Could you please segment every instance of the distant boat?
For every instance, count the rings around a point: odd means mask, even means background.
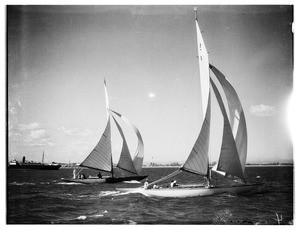
[[[22,162],[19,162],[16,160],[15,159],[9,162],[8,169],[21,169],[26,170],[24,169],[41,170],[58,170],[61,166],[60,164],[53,162],[50,164],[48,164],[44,163],[44,152],[43,150],[42,162],[30,162],[26,161],[25,156],[23,156]]]
[[[119,182],[135,180],[139,181],[144,179],[148,176],[144,175],[140,175],[142,171],[142,167],[144,155],[144,146],[143,142],[142,137],[138,129],[124,116],[114,111],[109,108],[109,103],[107,91],[106,86],[106,82],[104,79],[104,85],[106,101],[107,119],[107,124],[105,129],[99,141],[93,150],[79,166],[97,170],[111,173],[111,176],[90,177],[83,179],[77,179],[78,175],[73,175],[77,178],[67,179],[63,179],[63,181],[72,182],[77,182],[86,184],[101,183],[115,183]],[[117,167],[127,176],[116,177],[114,173],[112,154],[111,143],[111,118],[113,119],[117,127],[123,142],[122,148],[119,160]],[[133,129],[136,135],[138,140],[138,144],[135,155],[133,161],[122,129],[115,117],[118,117],[122,120]]]
[[[176,171],[158,180],[151,183],[144,187],[136,188],[118,188],[118,190],[127,192],[140,193],[146,196],[165,197],[182,197],[205,196],[223,193],[243,193],[252,191],[258,188],[262,184],[258,183],[251,184],[246,183],[244,175],[245,165],[247,154],[247,132],[244,112],[241,104],[236,92],[233,87],[222,73],[215,67],[209,64],[207,51],[199,27],[197,17],[197,9],[195,9],[195,18],[198,49],[198,57],[200,73],[201,93],[203,117],[201,130],[185,163]],[[210,84],[212,87],[223,116],[223,136],[219,159],[217,165],[211,169],[209,167],[209,144],[211,112],[211,101]],[[206,178],[206,183],[202,184],[179,185],[167,188],[159,187],[158,184],[171,178],[183,171],[186,172],[199,175]],[[211,170],[225,177],[233,179],[234,185],[223,186],[211,184]],[[229,117],[227,114],[223,100],[218,89],[209,74],[210,69],[213,72],[225,93],[229,110]]]

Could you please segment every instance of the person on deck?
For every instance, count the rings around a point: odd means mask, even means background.
[[[98,178],[102,178],[102,176],[100,172],[97,174]]]
[[[177,181],[175,180],[173,180],[170,185],[171,188],[176,187],[178,187]]]
[[[153,186],[153,189],[160,189],[161,187],[156,185],[155,183]]]
[[[148,183],[149,185],[148,180],[147,178],[144,183],[144,189],[147,189],[148,187]]]
[[[73,172],[73,179],[76,179],[76,169],[74,167]]]

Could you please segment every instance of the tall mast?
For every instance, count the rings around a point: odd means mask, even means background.
[[[43,149],[42,162],[43,164],[44,162],[44,151]]]

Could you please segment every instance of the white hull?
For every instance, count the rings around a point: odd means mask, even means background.
[[[152,189],[134,188],[117,188],[117,190],[125,192],[134,193],[139,193],[149,197],[182,197],[209,196],[223,193],[227,193],[240,194],[250,192],[255,190],[262,184],[254,184],[252,185],[246,185],[230,187],[210,187],[212,188],[201,187],[179,188],[181,187],[171,188]]]

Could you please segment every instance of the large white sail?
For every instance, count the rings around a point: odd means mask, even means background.
[[[223,135],[220,155],[217,168],[218,171],[222,171],[226,173],[228,175],[232,175],[237,176],[242,179],[244,179],[244,174],[237,149],[232,130],[226,111],[225,107],[220,94],[217,88],[212,80],[211,79],[211,84],[217,99],[220,108],[223,115],[224,124],[223,125]]]
[[[197,39],[198,55],[199,72],[201,92],[202,114],[203,117],[201,129],[197,139],[189,156],[182,168],[184,170],[203,175],[208,175],[208,167],[209,161],[208,157],[209,145],[210,123],[210,101],[209,78],[209,67],[208,56],[206,48],[201,33],[197,18],[197,11],[195,8],[195,19]]]
[[[112,161],[111,140],[111,128],[109,114],[108,109],[109,111],[109,104],[108,95],[106,87],[106,81],[104,78],[104,87],[106,103],[107,117],[107,124],[105,129],[99,141],[95,147],[92,151],[87,157],[80,165],[80,166],[105,171],[112,172],[113,168],[112,165]]]
[[[81,166],[99,170],[111,172],[112,170],[112,164],[111,143],[111,133],[110,120],[109,118],[105,129],[99,141],[95,147],[92,151],[87,157],[80,165]]]
[[[191,151],[185,163],[180,169],[186,171],[197,174],[208,176],[209,172],[209,161],[208,157],[209,147],[210,123],[210,109],[211,105],[210,98],[209,75],[209,69],[208,54],[201,33],[197,19],[197,11],[195,8],[195,21],[197,38],[198,56],[199,73],[200,81],[201,95],[202,113],[201,126],[199,134]],[[158,180],[159,181],[165,180],[179,173],[181,171],[177,171],[165,177]],[[152,183],[158,183],[156,181]]]
[[[142,170],[142,167],[144,155],[144,145],[142,137],[139,131],[136,126],[131,123],[126,117],[121,114],[114,111],[110,109],[110,111],[117,115],[118,116],[127,124],[133,129],[138,139],[138,143],[136,151],[134,156],[133,163],[137,173],[140,174]]]
[[[209,161],[208,154],[209,146],[210,124],[210,120],[211,114],[210,116],[211,111],[210,106],[211,105],[210,101],[210,97],[209,96],[209,101],[204,122],[203,122],[201,130],[198,137],[188,158],[182,168],[183,170],[198,174],[207,176],[209,171]]]
[[[207,50],[204,42],[198,22],[197,15],[197,11],[195,8],[195,17],[196,31],[197,37],[198,57],[198,62],[200,78],[201,94],[202,114],[203,116],[202,121],[204,121],[206,113],[207,107],[208,109],[209,85],[209,63]]]
[[[106,85],[106,79],[104,79],[104,86],[105,96],[106,106],[107,118],[108,121],[109,117],[109,110],[110,106],[109,108],[109,102],[107,90]]]
[[[244,173],[247,154],[247,131],[245,117],[243,109],[241,103],[235,90],[228,80],[226,78],[217,68],[212,65],[210,65],[210,67],[220,83],[225,93],[228,103],[230,122],[236,146],[243,171]]]

